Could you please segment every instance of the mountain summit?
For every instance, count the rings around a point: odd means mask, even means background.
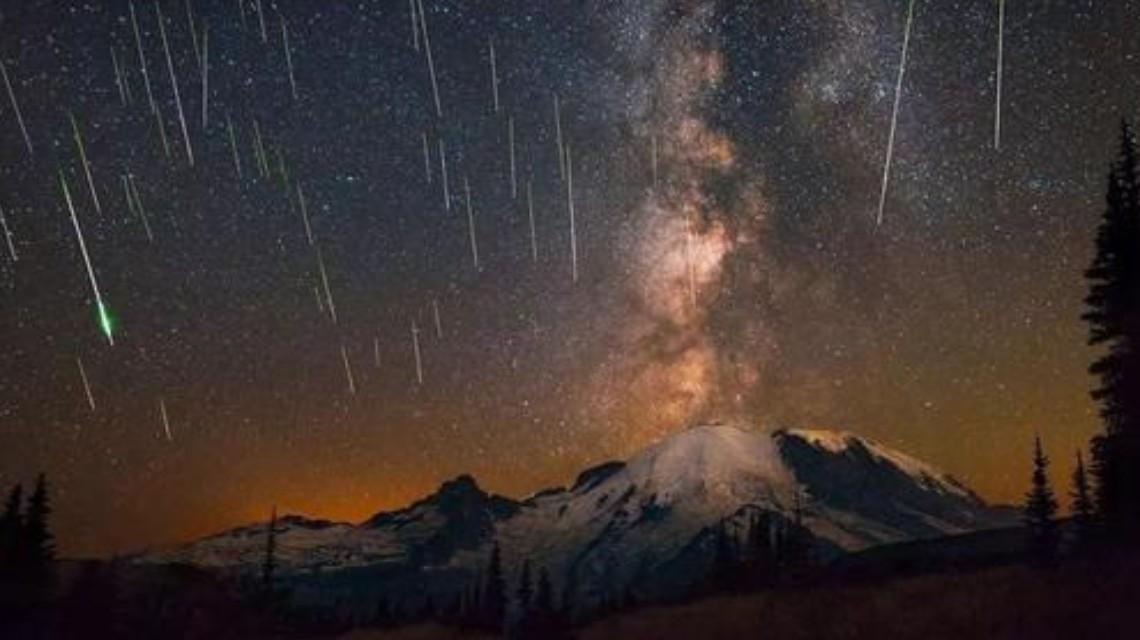
[[[832,556],[873,546],[1011,525],[1009,512],[990,507],[958,482],[927,464],[865,438],[838,431],[812,430],[751,431],[729,426],[707,425],[683,430],[622,461],[607,462],[582,472],[571,487],[545,490],[521,501],[485,493],[470,476],[461,476],[405,509],[377,514],[358,525],[291,517],[280,520],[277,538],[281,573],[301,589],[318,581],[323,594],[343,586],[343,597],[388,597],[391,593],[446,597],[478,573],[492,543],[500,544],[506,576],[512,575],[524,559],[545,569],[581,603],[598,602],[630,588],[651,596],[681,592],[707,572],[714,529],[741,534],[759,513],[776,523],[798,522],[811,533],[821,556]],[[239,572],[254,571],[262,559],[265,525],[253,525],[224,532],[175,549],[139,556],[142,562],[183,562]]]

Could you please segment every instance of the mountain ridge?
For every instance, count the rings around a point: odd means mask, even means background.
[[[1010,514],[989,506],[963,484],[930,465],[874,441],[841,431],[785,429],[759,432],[725,425],[698,425],[673,434],[620,461],[606,461],[581,471],[570,486],[545,489],[518,500],[484,491],[471,475],[461,474],[405,508],[379,512],[357,524],[286,515],[278,521],[277,548],[281,575],[299,585],[320,583],[321,592],[343,588],[342,598],[354,597],[366,583],[367,598],[386,597],[384,584],[406,596],[446,597],[445,589],[477,577],[493,544],[501,547],[505,575],[512,576],[525,560],[549,570],[556,583],[585,603],[605,601],[613,589],[632,589],[649,597],[676,595],[699,580],[711,561],[710,531],[721,525],[740,533],[756,514],[767,513],[778,527],[800,518],[822,556],[832,557],[885,544],[1005,526]],[[262,561],[266,525],[254,523],[171,549],[138,556],[140,562],[183,562],[225,571],[250,572]]]

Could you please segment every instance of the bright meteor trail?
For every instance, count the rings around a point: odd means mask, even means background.
[[[435,70],[430,41],[428,34],[426,19],[426,15],[423,8],[422,1],[419,1],[419,16],[421,24],[425,51],[433,93],[434,103],[437,117],[442,118],[442,111],[438,85]]]
[[[994,146],[995,150],[1000,150],[1001,119],[1004,43],[1004,0],[998,0],[998,31],[997,54],[995,106],[994,135]]]
[[[423,369],[422,360],[419,342],[419,330],[414,318],[411,323],[411,331],[417,384],[423,385]]]
[[[71,216],[77,239],[93,292],[99,316],[100,327],[110,345],[114,345],[112,321],[99,289],[94,270],[92,265],[66,180],[61,170],[59,174],[61,187]]]
[[[156,9],[161,37],[163,44],[166,57],[169,74],[182,131],[188,159],[189,166],[194,166],[194,157],[180,95],[164,23],[164,19],[161,10],[160,4],[156,3]]]
[[[882,181],[879,207],[878,211],[877,224],[882,225],[894,146],[903,80],[904,78],[915,5],[915,0],[910,0],[904,35],[904,39],[896,85],[896,89]]]
[[[84,145],[78,125],[73,115],[70,112],[68,115],[73,129],[74,139],[78,149],[82,166],[87,180],[94,205],[97,212],[101,215],[102,213],[101,207],[90,169],[90,164],[87,158]]]
[[[141,72],[144,82],[150,108],[152,112],[157,112],[157,106],[154,98],[148,71],[146,59],[142,43],[141,33],[138,26],[137,17],[133,3],[132,1],[129,5],[132,26],[135,37],[137,51],[139,59]]]
[[[31,141],[27,130],[12,86],[5,66],[0,59],[0,74],[2,74],[5,85],[20,129],[29,155],[33,154]]]

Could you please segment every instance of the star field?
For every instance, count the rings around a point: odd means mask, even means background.
[[[127,2],[1,1],[0,53],[29,134],[30,154],[9,100],[0,101],[0,200],[19,260],[0,252],[0,485],[45,471],[55,486],[57,532],[66,553],[106,553],[168,543],[282,510],[354,520],[426,493],[446,478],[469,471],[487,488],[516,496],[564,482],[585,465],[624,455],[698,420],[844,428],[878,439],[942,467],[996,502],[1018,500],[1027,482],[1032,433],[1042,433],[1061,484],[1074,453],[1098,427],[1090,400],[1081,298],[1118,121],[1137,112],[1136,1],[1006,0],[1001,149],[993,148],[998,5],[992,0],[916,3],[883,223],[876,216],[907,5],[901,0],[730,2],[683,0],[556,2],[424,0],[422,22],[403,0],[319,3],[263,0],[264,41],[254,0],[170,0],[160,3],[187,130],[184,138],[152,0],[134,3],[157,116],[149,105]],[[114,346],[105,339],[58,176],[67,180],[103,297],[115,321]],[[68,116],[80,129],[102,214],[96,211]],[[429,41],[440,100],[438,114],[426,54]],[[489,50],[493,41],[499,103],[495,110]],[[535,257],[525,196],[533,191]],[[76,358],[81,358],[95,408],[88,403]]]

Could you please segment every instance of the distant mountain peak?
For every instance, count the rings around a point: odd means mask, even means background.
[[[437,495],[471,494],[485,494],[478,484],[474,477],[468,474],[462,474],[441,484],[440,488],[436,492]]]
[[[955,494],[980,502],[978,497],[957,480],[942,470],[874,440],[845,431],[813,428],[815,429],[781,429],[772,434],[778,439],[796,439],[824,452],[841,456],[863,457],[868,461],[878,464],[886,464],[909,476],[922,485],[928,488]]]
[[[571,491],[578,491],[583,489],[587,489],[603,481],[614,473],[623,469],[627,464],[623,461],[608,461],[589,468],[581,472],[577,477],[571,488]]]
[[[573,589],[578,602],[600,601],[631,584],[645,593],[681,590],[707,570],[713,529],[727,522],[734,531],[744,530],[758,513],[771,522],[801,522],[823,554],[833,555],[879,545],[1009,525],[1010,513],[986,506],[976,495],[934,467],[867,438],[843,431],[819,429],[768,430],[705,422],[680,430],[621,461],[609,461],[581,471],[569,489],[547,489],[520,501],[485,492],[472,476],[464,474],[443,482],[437,490],[402,509],[378,513],[357,526],[288,515],[279,519],[277,545],[282,573],[299,582],[314,580],[325,588],[342,575],[346,592],[366,575],[370,585],[383,576],[383,587],[393,598],[429,590],[439,597],[452,597],[456,585],[468,583],[484,567],[490,544],[500,545],[504,574],[515,575],[524,559],[549,571],[560,589]],[[256,571],[264,556],[264,525],[255,525],[212,536],[180,548],[142,557],[151,562],[184,562],[239,571]]]
[[[465,473],[445,482],[433,493],[400,510],[380,512],[365,521],[364,526],[377,527],[416,518],[428,511],[436,512],[441,516],[455,522],[457,526],[467,523],[486,529],[488,522],[512,515],[518,509],[519,503],[509,498],[488,493],[481,489],[473,476]]]

